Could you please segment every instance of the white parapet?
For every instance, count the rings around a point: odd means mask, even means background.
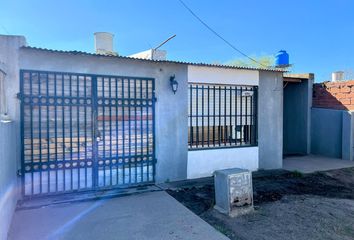
[[[151,49],[141,52],[130,55],[129,56],[129,57],[143,59],[153,60],[157,60],[161,61],[166,60],[167,52],[164,50]]]
[[[229,148],[213,149],[188,151],[187,178],[189,179],[198,178],[212,176],[215,170],[219,170],[231,168],[242,168],[249,169],[253,171],[258,169],[259,163],[259,154],[258,147],[257,146],[253,147],[247,147]]]

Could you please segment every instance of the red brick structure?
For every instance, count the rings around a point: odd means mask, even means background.
[[[318,83],[314,84],[313,89],[313,107],[333,109],[342,110],[354,110],[354,80],[348,80],[350,81],[336,82],[330,82]]]

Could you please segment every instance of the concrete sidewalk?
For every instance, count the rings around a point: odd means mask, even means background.
[[[325,157],[321,156],[313,155],[307,155],[309,156],[290,157],[284,158],[283,161],[283,169],[291,171],[296,171],[294,170],[304,173],[312,173],[318,171],[324,171],[344,168],[353,167],[354,167],[354,161],[345,160]]]
[[[159,191],[101,200],[53,205],[41,208],[28,210],[20,210],[15,213],[11,228],[9,234],[9,239],[18,240],[24,239],[28,240],[53,239],[68,239],[72,240],[81,239],[85,240],[96,239],[118,239],[141,240],[148,239],[157,240],[178,239],[203,240],[207,239],[220,240],[228,239],[181,204],[165,192]]]

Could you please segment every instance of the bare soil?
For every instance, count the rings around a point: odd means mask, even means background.
[[[253,182],[255,211],[245,216],[231,218],[219,213],[213,209],[214,203],[214,187],[212,181],[203,185],[184,187],[166,191],[206,221],[231,239],[300,239],[354,239],[354,168],[349,168],[303,175],[297,172],[279,171],[263,171],[253,174]]]

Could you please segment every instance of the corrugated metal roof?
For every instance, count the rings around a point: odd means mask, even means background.
[[[250,70],[265,71],[281,72],[285,72],[285,71],[281,69],[271,68],[261,68],[251,67],[237,66],[218,64],[201,63],[185,62],[181,61],[161,60],[153,60],[136,58],[124,56],[105,55],[103,54],[90,53],[81,51],[75,51],[55,50],[51,49],[34,47],[28,46],[23,46],[22,49],[27,49],[43,51],[58,53],[62,53],[76,55],[87,55],[92,56],[107,57],[112,58],[127,59],[132,60],[149,62],[164,63],[180,64],[196,66],[213,67],[223,68],[236,69]]]

